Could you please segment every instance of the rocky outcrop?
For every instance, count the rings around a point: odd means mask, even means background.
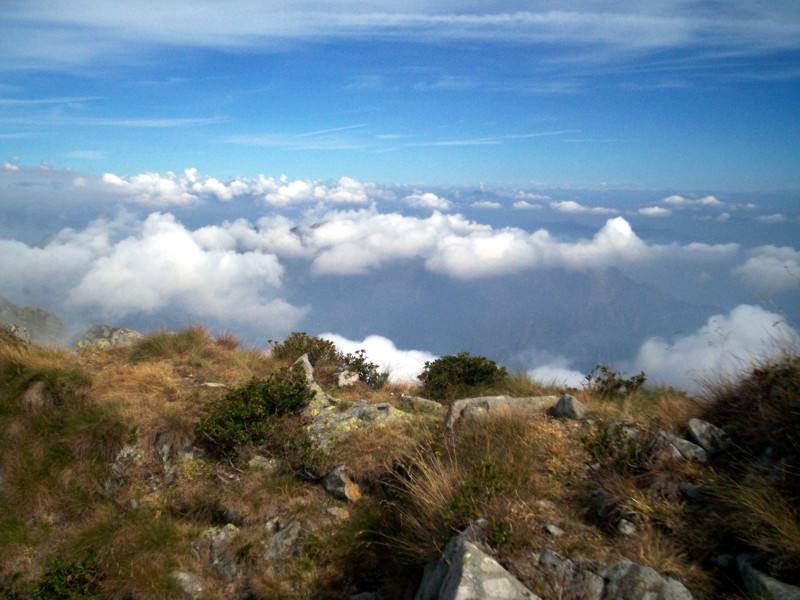
[[[204,532],[205,537],[210,540],[209,554],[211,566],[226,582],[232,582],[240,573],[240,569],[235,560],[235,551],[233,547],[233,541],[239,534],[239,529],[231,523],[227,523],[223,528],[214,527],[209,529]]]
[[[81,350],[89,348],[108,348],[122,346],[129,346],[144,336],[140,333],[126,328],[113,327],[106,325],[89,325],[76,335],[74,341],[74,347]]]
[[[455,401],[449,408],[444,418],[444,426],[452,429],[457,426],[460,422],[493,414],[513,413],[522,415],[529,414],[539,414],[554,408],[560,399],[555,396],[517,397],[518,398],[502,395],[462,399]]]
[[[180,571],[172,571],[169,576],[169,580],[180,590],[183,597],[187,600],[198,600],[203,592],[203,587],[201,578],[195,573]]]
[[[372,403],[362,400],[352,403],[346,402],[326,394],[314,379],[313,370],[307,355],[303,355],[294,363],[302,367],[314,396],[301,414],[310,422],[307,427],[312,439],[319,449],[327,451],[340,440],[356,430],[377,426],[403,422],[410,415],[396,409],[389,403]]]
[[[692,595],[680,582],[672,578],[664,577],[651,568],[628,561],[621,561],[599,572],[600,576],[605,580],[605,589],[603,595],[603,600],[626,600],[630,599],[645,600],[692,600]]]
[[[5,298],[0,297],[0,327],[5,328],[16,325],[22,326],[29,333],[31,342],[42,345],[63,346],[67,333],[66,326],[55,314],[35,306],[20,307]]]
[[[414,409],[420,411],[436,411],[443,410],[443,405],[438,402],[421,397],[402,394],[401,399],[402,401]]]
[[[605,582],[602,577],[594,573],[586,567],[566,558],[551,550],[547,549],[541,553],[532,555],[532,562],[544,576],[543,581],[544,587],[550,587],[559,598],[565,594],[569,597],[580,598],[586,600],[602,600]]]
[[[427,565],[421,583],[414,600],[527,600],[540,599],[513,576],[496,561],[470,540],[468,535],[462,534],[451,539],[438,563]]]
[[[337,467],[326,476],[322,485],[326,491],[338,499],[353,502],[357,501],[361,495],[358,484],[353,480],[347,467],[343,465]]]
[[[263,555],[266,560],[274,560],[286,554],[297,547],[302,534],[302,527],[299,521],[294,521],[274,534],[267,543]]]
[[[704,420],[693,418],[688,422],[688,431],[689,439],[704,449],[707,453],[712,454],[727,448],[729,444],[729,440],[725,431]]]
[[[770,600],[800,600],[800,588],[783,583],[776,579],[767,575],[754,567],[751,563],[749,557],[745,555],[740,555],[737,559],[737,565],[745,587],[752,593],[755,598]]]
[[[5,331],[14,339],[21,343],[26,344],[31,343],[31,338],[30,334],[27,329],[23,326],[16,323],[5,327]]]
[[[553,416],[557,418],[563,418],[578,419],[583,418],[588,411],[587,407],[571,395],[566,394],[560,398],[552,411]]]

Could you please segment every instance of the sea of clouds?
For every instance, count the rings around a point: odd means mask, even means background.
[[[651,380],[695,390],[701,380],[764,357],[781,345],[797,343],[798,290],[800,286],[800,252],[793,241],[799,218],[782,207],[703,194],[687,195],[642,193],[637,201],[614,202],[613,193],[597,197],[577,191],[497,190],[380,185],[347,178],[327,182],[266,177],[219,180],[188,169],[179,174],[93,175],[5,165],[0,171],[0,190],[5,198],[0,229],[0,290],[15,303],[42,305],[73,323],[100,322],[144,328],[204,321],[217,330],[232,330],[255,344],[312,326],[347,352],[363,347],[372,360],[391,370],[393,380],[413,378],[427,361],[444,352],[495,350],[503,360],[540,378],[578,386],[593,362],[611,357],[616,365],[631,372],[645,369]],[[415,345],[414,341],[431,339],[431,322],[456,322],[465,314],[462,329],[474,329],[477,318],[470,310],[477,297],[493,299],[485,313],[485,339],[503,330],[504,306],[513,306],[509,294],[538,294],[524,284],[545,273],[553,281],[588,282],[579,297],[560,299],[558,310],[581,312],[594,303],[613,312],[609,298],[627,297],[617,310],[629,315],[635,342],[604,355],[597,341],[590,356],[566,350],[542,334],[535,339],[487,339],[484,346],[453,328],[443,327],[435,348]],[[694,322],[690,330],[677,330],[668,310],[673,297],[683,310],[682,326]],[[532,315],[554,298],[543,293],[529,304]],[[613,291],[597,286],[609,272],[617,273]],[[391,328],[381,322],[383,305],[394,306]],[[583,323],[573,336],[591,338],[592,328]],[[413,300],[425,297],[425,318]]]

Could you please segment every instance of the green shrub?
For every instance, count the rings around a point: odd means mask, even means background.
[[[359,379],[373,389],[378,389],[384,385],[388,379],[388,373],[379,371],[378,365],[369,361],[366,356],[365,350],[361,349],[352,354],[345,355],[343,359],[344,365],[354,372],[358,373]]]
[[[275,357],[281,359],[287,359],[291,364],[304,354],[308,354],[309,362],[315,366],[319,362],[342,362],[342,356],[332,341],[314,336],[309,336],[304,332],[294,332],[283,342],[269,341]]]
[[[643,371],[627,379],[624,378],[622,374],[614,372],[606,365],[598,364],[592,372],[586,376],[586,387],[595,394],[603,398],[614,398],[633,393],[641,387],[646,381],[646,376]]]
[[[286,450],[285,444],[299,444],[303,446],[311,446],[291,437],[302,431],[295,418],[313,396],[300,367],[288,368],[262,379],[254,378],[243,386],[230,391],[221,399],[213,400],[206,405],[197,431],[199,439],[212,453],[219,456],[233,454],[237,447],[247,445],[266,445],[269,449],[279,452]]]
[[[454,356],[450,355],[431,361],[426,362],[424,369],[419,377],[422,384],[424,392],[428,397],[439,400],[452,400],[473,388],[487,387],[495,384],[507,378],[507,370],[503,367],[498,367],[495,362],[486,358],[473,356],[465,351]]]
[[[82,562],[74,562],[57,556],[51,559],[46,570],[37,582],[22,584],[18,584],[14,576],[9,577],[6,582],[0,583],[0,600],[89,600],[101,598],[101,584],[102,576],[99,569],[95,567],[93,556],[89,555]]]

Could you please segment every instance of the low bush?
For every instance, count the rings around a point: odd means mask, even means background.
[[[281,359],[285,359],[292,363],[306,353],[310,362],[314,367],[320,362],[341,362],[342,356],[332,341],[315,336],[310,336],[304,332],[293,332],[284,342],[269,341],[274,357]]]
[[[360,380],[373,389],[378,389],[384,385],[388,379],[388,373],[379,371],[378,365],[369,361],[366,356],[365,350],[361,349],[352,354],[348,354],[343,357],[344,365],[352,371],[358,374]]]
[[[215,456],[233,456],[239,447],[249,445],[262,445],[272,452],[282,455],[311,452],[311,446],[298,415],[313,396],[300,367],[288,368],[262,379],[254,378],[243,386],[232,390],[222,398],[210,402],[205,406],[197,431],[197,435],[202,444]]]
[[[586,376],[586,387],[593,393],[602,398],[614,398],[630,394],[642,387],[646,380],[646,376],[643,371],[627,379],[626,380],[622,374],[614,372],[606,365],[598,364],[592,372]]]
[[[433,399],[450,401],[469,391],[494,385],[508,377],[505,367],[498,367],[495,362],[484,357],[472,356],[467,352],[463,352],[456,355],[448,355],[426,363],[419,379],[423,386],[423,393]]]

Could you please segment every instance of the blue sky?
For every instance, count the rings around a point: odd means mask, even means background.
[[[670,2],[648,3],[571,1],[551,3],[493,2],[205,2],[4,2],[0,8],[0,46],[5,58],[0,69],[0,157],[33,166],[41,163],[98,173],[178,172],[190,166],[216,177],[282,175],[328,179],[347,176],[369,181],[570,186],[609,186],[628,189],[743,190],[797,189],[800,185],[800,8],[795,2]]]
[[[189,0],[123,2],[6,0],[0,8],[0,296],[53,310],[74,330],[89,322],[148,330],[202,321],[215,332],[230,331],[258,347],[296,330],[328,335],[347,351],[365,347],[371,360],[411,376],[432,356],[469,350],[539,377],[575,385],[599,361],[630,374],[644,369],[653,380],[697,390],[697,379],[710,379],[800,341],[800,10],[797,1],[649,2],[570,0],[549,3],[361,0],[273,2]]]

